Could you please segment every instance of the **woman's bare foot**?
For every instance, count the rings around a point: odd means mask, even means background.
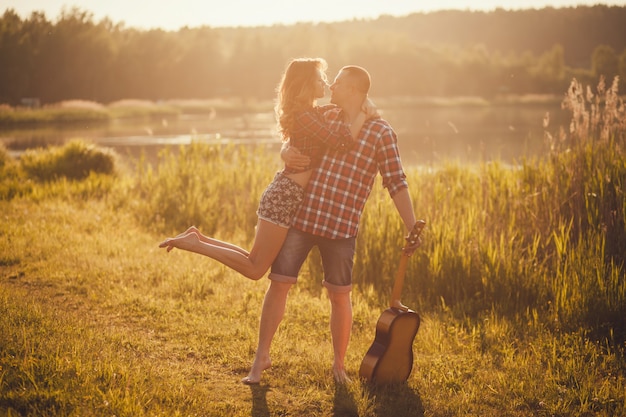
[[[195,233],[199,235],[200,233],[199,229],[198,228],[194,226],[190,226],[187,230],[183,232],[176,236],[175,237],[175,238],[179,238],[189,234],[190,233]]]
[[[159,244],[159,248],[166,248],[168,253],[169,252],[176,247],[179,247],[175,242],[181,238],[186,236],[192,233],[199,237],[200,236],[200,232],[198,228],[194,226],[188,227],[188,229],[172,238],[169,238]]]
[[[271,367],[271,361],[269,358],[259,359],[255,358],[253,363],[249,374],[241,380],[241,382],[248,385],[252,385],[259,384],[260,382],[263,371]]]
[[[158,245],[161,248],[167,248],[167,252],[171,251],[173,248],[177,248],[185,250],[189,250],[200,241],[198,234],[194,231],[184,235],[180,235],[176,237],[167,239]]]

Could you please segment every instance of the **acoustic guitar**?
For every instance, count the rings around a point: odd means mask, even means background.
[[[403,382],[407,380],[413,367],[413,351],[412,346],[420,324],[420,317],[418,313],[403,305],[400,301],[408,259],[408,255],[403,251],[392,292],[390,307],[384,311],[377,322],[375,340],[367,352],[361,364],[359,372],[360,376],[369,381],[381,384]],[[425,225],[424,220],[419,220],[406,239],[410,244],[414,244],[419,237]]]

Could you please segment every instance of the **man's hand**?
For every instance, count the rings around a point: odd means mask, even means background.
[[[412,229],[409,233],[405,238],[407,242],[403,249],[403,253],[408,256],[411,256],[421,245],[421,234],[424,228],[426,223],[422,220],[418,220],[415,224]]]
[[[312,160],[308,156],[301,154],[299,150],[292,146],[286,145],[281,150],[281,158],[285,163],[286,166],[292,169],[299,170],[304,170],[308,168]]]
[[[422,242],[421,237],[419,237],[414,241],[412,242],[407,239],[407,243],[403,249],[402,248],[403,253],[410,257],[410,256],[414,254],[417,249],[421,246]]]

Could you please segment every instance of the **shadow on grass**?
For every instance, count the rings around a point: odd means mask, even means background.
[[[410,387],[405,383],[381,386],[367,384],[362,387],[368,392],[369,397],[373,399],[373,414],[368,414],[379,417],[424,417],[424,410],[421,398],[416,390]],[[334,397],[332,417],[359,417],[358,408],[352,392],[346,384],[336,384]],[[270,417],[270,413],[267,402],[267,393],[271,388],[267,385],[250,385],[253,403],[251,417]]]
[[[410,417],[420,417],[424,415],[424,410],[421,398],[417,390],[411,387],[406,383],[400,383],[396,384],[383,386],[367,386],[370,395],[376,397],[376,402],[375,415],[378,416]]]
[[[270,417],[270,412],[268,407],[266,395],[270,388],[268,385],[250,385],[250,388],[252,396],[252,408],[251,417]]]
[[[354,399],[353,395],[345,384],[335,384],[335,391],[333,407],[333,417],[359,417],[356,403]]]

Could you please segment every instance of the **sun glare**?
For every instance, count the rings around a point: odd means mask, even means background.
[[[599,2],[592,0],[553,0],[549,2],[542,0],[487,0],[479,2],[473,2],[466,0],[444,0],[425,2],[417,2],[413,0],[394,0],[390,2],[383,2],[379,0],[347,0],[343,1],[329,0],[292,0],[288,2],[259,2],[251,0],[230,0],[223,2],[208,0],[201,2],[193,0],[154,0],[146,8],[146,3],[123,0],[110,0],[106,2],[99,0],[7,0],[5,8],[14,10],[23,17],[27,17],[34,11],[43,11],[47,17],[53,20],[59,16],[63,8],[75,7],[90,12],[96,20],[108,18],[117,23],[124,22],[126,26],[143,29],[160,28],[167,30],[176,30],[185,26],[190,27],[209,26],[216,27],[267,26],[277,24],[291,24],[299,22],[331,22],[355,19],[373,19],[382,15],[401,16],[416,12],[430,12],[443,9],[476,10],[493,10],[497,8],[514,9],[553,7],[563,7],[586,4],[590,6]],[[619,2],[602,2],[616,4]]]

